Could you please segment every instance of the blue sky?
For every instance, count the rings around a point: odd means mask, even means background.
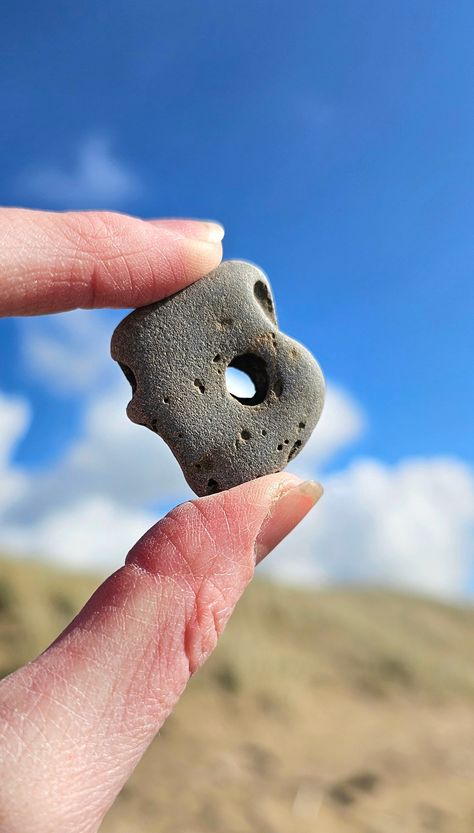
[[[246,2],[130,2],[36,3],[19,1],[4,8],[0,30],[0,193],[3,204],[45,208],[112,208],[145,216],[192,216],[218,219],[226,225],[225,257],[245,258],[262,265],[272,281],[282,329],[304,342],[317,356],[329,380],[344,390],[364,416],[351,442],[336,447],[324,470],[333,475],[356,459],[373,459],[393,473],[407,459],[448,458],[470,471],[474,460],[473,312],[474,104],[472,92],[474,8],[471,2],[407,1]],[[31,408],[31,422],[12,453],[13,464],[25,471],[56,465],[84,432],[85,413],[110,375],[69,391],[48,381],[44,361],[32,359],[33,345],[46,338],[65,349],[82,350],[84,337],[45,322],[1,322],[1,389],[7,397],[20,396]],[[91,318],[103,354],[117,312]]]

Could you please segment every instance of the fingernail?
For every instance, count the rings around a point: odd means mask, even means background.
[[[198,238],[210,243],[219,243],[223,240],[225,233],[224,227],[218,223],[209,221],[202,221],[197,223],[196,224],[196,235]]]
[[[178,235],[191,239],[215,245],[221,242],[225,233],[224,227],[218,222],[207,220],[157,219],[159,220],[149,220],[150,223]]]
[[[203,242],[214,244],[220,243],[224,237],[225,231],[222,225],[213,221],[189,221],[178,230],[184,236],[193,239],[199,240]]]
[[[273,503],[269,512],[264,521],[257,537],[255,546],[256,562],[257,564],[290,533],[314,506],[323,494],[323,487],[315,481],[309,480],[294,485],[286,486],[283,491],[278,494]]]

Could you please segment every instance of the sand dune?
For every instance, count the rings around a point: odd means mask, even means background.
[[[243,599],[216,653],[194,680],[102,825],[104,833],[353,833],[474,833],[474,610],[379,590],[296,591],[256,581]],[[0,563],[0,669],[3,675],[41,651],[74,614],[99,580],[3,559]]]

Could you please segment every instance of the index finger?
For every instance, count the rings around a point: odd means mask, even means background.
[[[142,220],[127,215],[105,212],[76,212],[58,213],[12,209],[0,209],[0,315],[33,315],[66,311],[76,308],[144,306],[175,292],[217,267],[222,257],[221,242],[224,232],[219,224],[192,220]]]

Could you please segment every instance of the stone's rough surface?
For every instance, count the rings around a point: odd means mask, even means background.
[[[175,455],[191,488],[199,495],[206,495],[281,469],[300,452],[318,421],[324,401],[324,380],[318,364],[305,348],[279,331],[269,284],[263,272],[247,262],[225,261],[212,273],[169,298],[133,312],[119,324],[112,337],[112,357],[120,364],[132,387],[133,395],[127,409],[129,418],[161,435]],[[229,365],[247,373],[255,384],[255,394],[250,398],[238,398],[227,390],[225,373]]]

